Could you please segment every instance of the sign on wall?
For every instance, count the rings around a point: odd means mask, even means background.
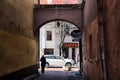
[[[82,35],[82,32],[78,30],[74,30],[71,32],[71,36],[74,38],[79,38],[80,39]]]
[[[74,48],[79,47],[79,44],[77,43],[65,43],[64,42],[63,47],[70,47]]]

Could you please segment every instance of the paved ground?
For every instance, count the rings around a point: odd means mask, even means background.
[[[44,74],[42,74],[40,68],[39,70],[40,76],[39,76],[33,80],[82,80],[81,76],[76,75],[76,74],[79,70],[79,68],[72,68],[71,71],[64,71],[63,68],[46,68],[46,70]]]

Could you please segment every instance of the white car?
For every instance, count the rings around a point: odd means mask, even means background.
[[[63,57],[55,55],[44,55],[44,56],[46,59],[46,67],[61,67],[66,66],[70,67],[74,65],[76,63],[71,59],[64,59]]]

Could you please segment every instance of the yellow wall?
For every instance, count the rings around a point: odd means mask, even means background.
[[[5,74],[11,73],[15,71],[20,70],[27,67],[34,65],[37,63],[37,58],[36,43],[33,37],[33,6],[35,2],[32,0],[1,0],[0,3],[0,76],[7,75]]]

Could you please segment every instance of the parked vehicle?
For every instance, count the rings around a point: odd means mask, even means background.
[[[74,65],[75,64],[74,60],[70,59],[64,59],[63,57],[55,55],[44,55],[44,56],[46,59],[46,67],[61,67],[66,66],[70,67]]]

